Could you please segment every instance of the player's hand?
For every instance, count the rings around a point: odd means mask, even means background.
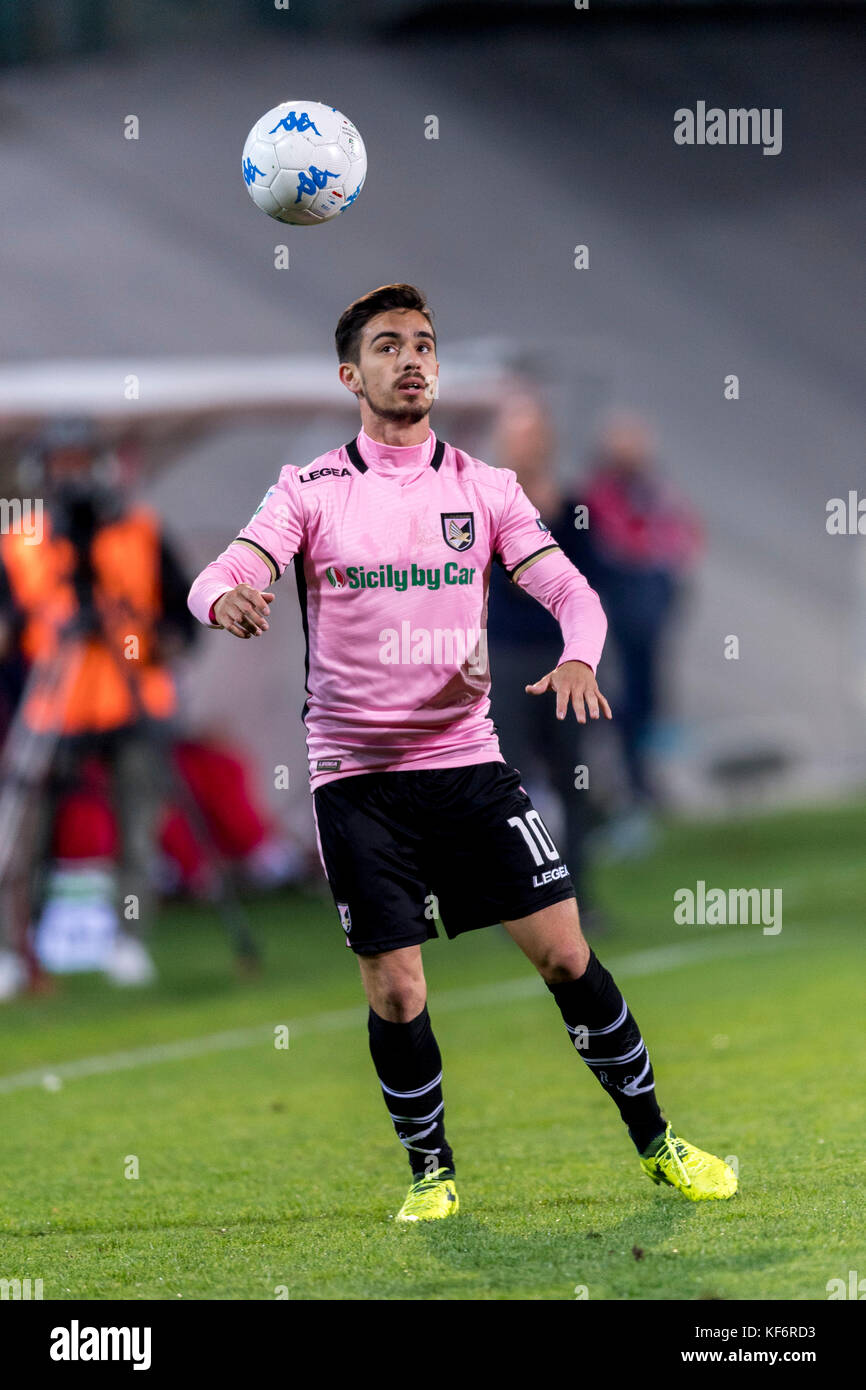
[[[273,593],[262,593],[246,583],[242,583],[220,597],[214,605],[214,620],[218,625],[234,635],[244,639],[263,634],[270,627],[267,618],[270,603],[275,599]]]
[[[590,719],[598,719],[600,707],[608,720],[613,719],[609,703],[599,689],[591,668],[581,661],[567,661],[532,685],[524,687],[528,694],[540,695],[551,689],[556,693],[556,715],[559,720],[565,718],[570,704],[574,709],[578,722],[586,723],[585,708],[589,710]]]

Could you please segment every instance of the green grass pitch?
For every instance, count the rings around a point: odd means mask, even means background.
[[[88,976],[66,980],[55,998],[23,999],[0,1008],[0,1252],[0,1277],[43,1279],[44,1299],[478,1299],[589,1300],[826,1299],[827,1280],[866,1274],[862,1105],[864,1092],[863,997],[866,807],[855,805],[703,826],[671,824],[652,859],[602,870],[599,888],[615,925],[592,944],[617,977],[651,1047],[662,1108],[685,1138],[738,1162],[741,1192],[728,1203],[694,1205],[645,1179],[616,1110],[570,1047],[552,998],[499,927],[426,948],[431,1013],[444,1056],[448,1131],[457,1159],[461,1209],[458,1218],[426,1227],[396,1227],[392,1219],[408,1185],[408,1163],[391,1130],[369,1060],[357,968],[329,899],[289,894],[251,907],[268,965],[261,981],[238,980],[210,908],[175,908],[164,913],[154,943],[162,978],[157,988],[124,993]],[[766,937],[759,926],[675,926],[672,893],[700,879],[711,886],[783,888],[783,930]],[[289,1048],[275,1047],[275,1027],[289,1025]]]

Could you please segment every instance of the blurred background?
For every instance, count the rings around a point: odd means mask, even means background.
[[[239,904],[245,893],[297,885],[320,891],[303,744],[303,639],[290,572],[283,578],[268,644],[237,645],[188,623],[184,594],[190,580],[239,530],[285,462],[298,466],[357,431],[353,400],[337,385],[332,330],[344,305],[378,283],[408,279],[426,292],[441,336],[442,392],[432,418],[436,432],[489,462],[514,468],[565,547],[602,595],[611,625],[599,678],[619,717],[614,726],[554,740],[540,706],[528,713],[521,687],[555,663],[557,637],[542,612],[495,581],[490,616],[495,712],[506,757],[520,766],[575,867],[650,853],[666,817],[713,817],[851,798],[866,783],[866,540],[827,532],[828,503],[863,493],[863,229],[862,8],[855,4],[551,4],[416,4],[409,0],[197,3],[8,2],[0,22],[0,154],[5,174],[0,333],[0,451],[5,531],[13,530],[15,499],[41,497],[79,561],[101,527],[153,569],[146,632],[154,691],[116,689],[109,712],[95,707],[117,674],[81,676],[77,729],[50,712],[34,725],[33,663],[52,649],[26,592],[31,550],[3,535],[1,720],[7,732],[3,799],[5,934],[31,974],[105,960],[109,890],[67,876],[119,863],[140,882],[114,978],[143,984],[153,973],[138,923],[160,893],[218,902],[240,957],[255,955]],[[352,215],[316,230],[285,228],[254,211],[239,173],[246,130],[267,107],[296,94],[335,104],[357,124],[367,145],[369,177]],[[676,145],[673,112],[696,105],[782,109],[782,150]],[[79,652],[93,605],[93,578],[75,571]],[[125,733],[142,706],[159,737],[130,751]],[[53,903],[57,924],[35,951],[36,906]],[[63,914],[84,897],[89,928]],[[587,876],[586,909],[606,916]],[[4,991],[15,992],[26,978],[12,965]],[[274,267],[278,246],[289,247],[288,269]]]

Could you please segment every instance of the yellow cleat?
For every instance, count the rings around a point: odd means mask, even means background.
[[[722,1160],[697,1148],[675,1135],[668,1123],[664,1134],[657,1142],[652,1154],[640,1157],[641,1166],[656,1184],[664,1183],[673,1186],[691,1201],[729,1198],[736,1192],[738,1184],[734,1171]]]
[[[440,1168],[430,1175],[419,1178],[414,1181],[400,1210],[394,1219],[399,1222],[414,1222],[441,1219],[454,1215],[458,1211],[459,1203],[455,1182],[448,1169]]]

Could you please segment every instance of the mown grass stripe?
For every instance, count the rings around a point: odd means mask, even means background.
[[[157,1064],[190,1059],[214,1053],[236,1051],[262,1044],[267,1039],[273,1039],[275,1024],[259,1024],[244,1028],[36,1067],[0,1078],[0,1095],[28,1088],[59,1089],[64,1082],[132,1070]],[[720,958],[778,950],[783,938],[738,935],[707,941],[667,945],[604,961],[617,979],[638,978]],[[538,975],[532,974],[508,980],[446,991],[432,996],[434,1012],[457,1011],[481,1005],[511,1002],[544,994],[546,989]],[[287,1022],[291,1036],[339,1031],[362,1026],[367,1018],[366,1006],[355,1006],[338,1011],[326,1012]]]

